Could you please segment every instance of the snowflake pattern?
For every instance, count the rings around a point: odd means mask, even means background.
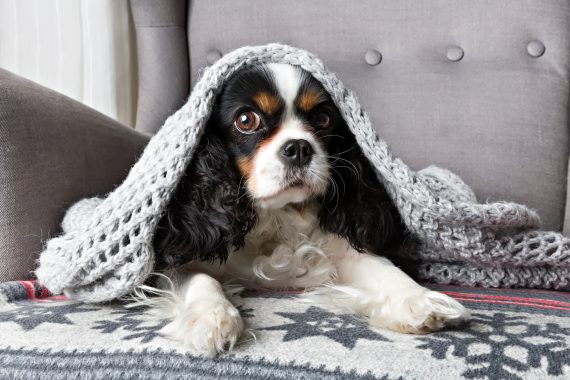
[[[497,310],[492,314],[486,311],[474,312],[471,323],[463,329],[439,332],[428,336],[406,338],[405,351],[409,353],[416,350],[425,352],[434,367],[439,363],[445,367],[452,357],[457,363],[464,378],[510,379],[525,379],[537,374],[545,376],[565,376],[570,368],[570,326],[566,319],[555,316],[543,320],[518,313],[506,313],[502,310]],[[126,308],[122,305],[88,305],[70,301],[60,302],[21,302],[16,308],[0,310],[0,326],[15,326],[13,334],[30,337],[27,339],[17,338],[16,342],[29,342],[33,347],[35,334],[53,334],[51,327],[58,331],[89,329],[100,334],[109,336],[109,347],[114,347],[118,344],[127,347],[141,343],[160,343],[161,331],[168,321],[152,318],[146,307]],[[270,340],[280,339],[282,343],[273,342],[269,344],[287,344],[292,341],[302,345],[315,344],[306,337],[316,337],[338,343],[332,350],[352,350],[360,357],[361,352],[365,358],[367,347],[356,344],[362,339],[377,345],[378,350],[391,349],[401,343],[400,336],[369,329],[365,322],[350,314],[338,314],[313,306],[303,310],[280,312],[276,310],[286,310],[285,304],[276,307],[272,302],[269,307],[247,303],[238,307],[243,318],[247,319],[253,329],[259,331],[282,331],[277,336],[264,336]],[[84,318],[89,323],[76,323]],[[39,326],[45,327],[39,331],[34,330]],[[125,343],[115,343],[121,340]]]
[[[26,303],[16,308],[0,312],[0,322],[13,322],[19,325],[26,331],[30,331],[45,323],[73,325],[73,322],[66,316],[69,314],[95,311],[99,309],[80,303],[75,303],[67,302],[62,304],[58,302],[56,303]]]
[[[476,313],[473,317],[469,328],[461,332],[440,333],[431,337],[418,338],[422,343],[417,348],[431,350],[431,356],[444,361],[450,349],[453,355],[464,359],[469,368],[462,374],[467,378],[484,378],[495,379],[500,378],[523,379],[513,371],[525,372],[532,368],[539,368],[545,361],[547,365],[547,374],[552,375],[562,375],[564,365],[570,365],[570,349],[566,340],[570,335],[570,328],[565,328],[553,323],[548,323],[542,326],[529,323],[523,316],[508,316],[502,312],[490,316]]]
[[[323,336],[343,345],[346,348],[353,349],[359,339],[363,339],[381,341],[390,341],[378,333],[370,329],[364,322],[357,319],[354,315],[346,314],[337,314],[329,312],[317,307],[312,306],[302,313],[276,312],[275,314],[282,316],[293,321],[292,323],[262,328],[258,330],[287,331],[282,341],[287,342],[297,340],[313,336]]]
[[[238,309],[242,318],[254,318],[255,316],[254,312],[253,314],[254,309],[252,308],[245,308],[242,306],[237,306]]]
[[[140,343],[147,343],[162,335],[158,332],[167,324],[167,320],[151,320],[144,312],[146,307],[138,307],[128,308],[122,307],[110,314],[116,318],[96,321],[96,326],[92,327],[102,333],[110,334],[120,329],[131,333],[121,338],[124,340],[131,340],[140,339]]]

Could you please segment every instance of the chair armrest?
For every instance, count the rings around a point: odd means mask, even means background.
[[[0,68],[0,282],[12,280],[29,278],[44,241],[60,232],[59,225],[67,208],[81,198],[108,192],[125,177],[148,141],[149,137],[123,125],[82,104]]]

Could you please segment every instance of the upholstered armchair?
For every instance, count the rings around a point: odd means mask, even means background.
[[[130,0],[136,32],[139,86],[136,128],[126,127],[77,102],[0,69],[0,282],[32,279],[36,260],[46,239],[58,234],[65,209],[78,199],[105,193],[121,182],[153,133],[186,100],[202,69],[233,49],[245,45],[283,42],[315,52],[354,91],[369,113],[379,135],[415,170],[434,163],[458,173],[474,190],[480,200],[509,200],[529,205],[541,214],[544,228],[570,233],[570,129],[569,125],[570,81],[570,8],[566,0],[534,0],[474,1],[434,0],[427,3],[410,0],[366,1],[324,0],[238,1]],[[217,372],[216,362],[199,359],[187,365],[177,355],[182,351],[169,343],[141,343],[142,351],[130,346],[131,354],[117,354],[126,361],[143,361],[147,367],[128,366],[132,373],[150,374],[153,368],[170,374],[167,361],[182,374],[253,375],[252,367],[266,372],[267,376],[312,377],[337,375],[440,378],[469,375],[468,357],[448,352],[448,364],[435,361],[437,347],[461,345],[454,335],[441,335],[441,344],[393,335],[374,335],[362,326],[328,339],[299,343],[300,336],[312,334],[294,312],[279,314],[282,330],[293,329],[285,321],[297,323],[297,330],[277,343],[269,332],[261,333],[259,349],[246,344],[235,358],[220,359],[224,369]],[[541,332],[543,322],[559,323],[554,316],[570,316],[570,302],[564,293],[524,306],[523,298],[538,299],[538,294],[458,289],[443,289],[456,295],[475,311],[475,320],[499,330],[492,320],[517,312],[522,326],[535,324]],[[546,369],[518,357],[520,376],[562,375],[566,359],[548,361],[559,370]],[[73,337],[71,345],[81,352],[103,349],[102,343],[81,345]],[[314,309],[302,319],[328,320],[332,314]],[[84,363],[74,353],[66,356],[80,373]],[[255,302],[266,305],[265,295],[256,295],[244,310],[245,314]],[[105,357],[102,361],[118,372],[123,364]],[[475,338],[495,350],[483,331]],[[295,354],[282,354],[287,339],[297,342],[286,348]],[[178,353],[167,355],[157,347],[162,344]],[[413,369],[420,359],[428,372]],[[328,360],[318,353],[328,349],[332,350]],[[354,334],[367,341],[358,347]],[[7,362],[0,347],[0,367]],[[392,342],[391,350],[383,345],[373,341]],[[425,356],[404,356],[413,351]],[[337,322],[350,325],[341,315]],[[288,305],[281,297],[275,304]],[[87,370],[105,372],[89,365]],[[559,335],[544,332],[549,339]],[[566,332],[570,326],[555,327]],[[497,370],[497,379],[506,374]],[[556,347],[564,348],[563,338]],[[361,359],[371,354],[372,361]],[[272,326],[257,327],[270,331]],[[524,349],[533,354],[534,347]]]

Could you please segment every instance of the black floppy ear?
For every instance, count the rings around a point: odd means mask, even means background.
[[[333,140],[329,149],[332,170],[331,179],[327,193],[322,200],[322,205],[319,212],[320,224],[324,230],[335,234],[348,240],[353,248],[375,254],[386,256],[389,252],[402,244],[405,236],[405,227],[397,210],[390,198],[385,188],[378,179],[374,170],[356,142],[353,135],[345,128],[344,133]]]
[[[202,139],[191,162],[179,184],[164,214],[158,224],[153,243],[156,254],[158,268],[180,265],[194,260],[223,261],[227,258],[230,249],[243,246],[245,235],[253,228],[257,217],[250,199],[247,194],[234,160],[229,156],[221,140],[214,133],[207,133]]]

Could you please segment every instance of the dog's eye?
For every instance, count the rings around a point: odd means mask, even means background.
[[[259,127],[260,123],[260,117],[255,112],[247,111],[249,112],[244,112],[239,115],[235,120],[234,125],[240,130],[246,132],[253,132]]]
[[[320,129],[324,129],[329,127],[330,123],[330,118],[328,114],[324,112],[319,112],[321,113],[316,114],[313,120],[314,126]]]

